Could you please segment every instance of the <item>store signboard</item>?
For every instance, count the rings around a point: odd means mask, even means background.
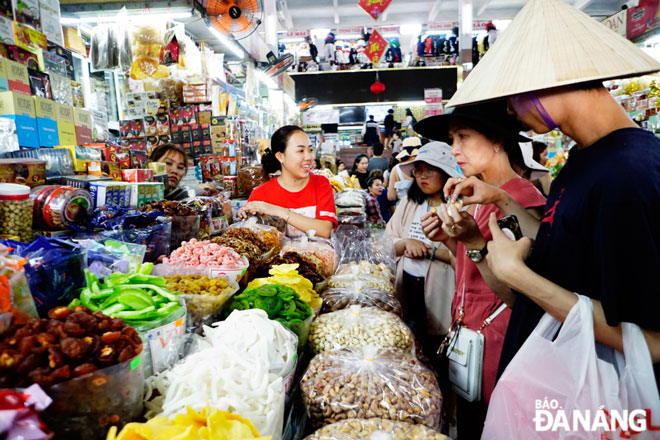
[[[339,124],[339,116],[340,114],[339,109],[330,107],[316,107],[303,112],[303,126],[310,126],[324,124]]]
[[[485,31],[487,27],[487,23],[488,24],[492,22],[489,20],[487,21],[481,20],[477,21],[473,21],[473,31]]]
[[[377,28],[378,32],[382,34],[398,34],[399,32],[399,26],[382,26]]]
[[[632,39],[638,37],[646,32],[660,27],[659,0],[639,0],[638,6],[634,8],[629,8],[627,12],[626,35],[628,39]]]
[[[390,4],[392,0],[358,0],[358,5],[366,12],[376,21],[385,11]]]
[[[362,34],[364,28],[360,27],[346,27],[344,28],[336,28],[331,29],[331,33],[332,31],[338,38],[342,35]]]
[[[442,22],[438,23],[432,23],[423,25],[423,29],[426,30],[450,30],[454,27],[458,25],[457,24],[453,22]]]
[[[306,30],[292,30],[294,31],[289,31],[282,35],[281,33],[278,38],[295,38],[304,37],[302,38],[309,36],[309,32]]]
[[[627,10],[622,10],[617,13],[603,20],[602,24],[606,26],[623,37],[627,37]]]
[[[443,114],[443,107],[442,103],[443,97],[442,88],[424,88],[424,100],[426,104],[425,109],[425,117],[439,115]]]
[[[388,47],[388,43],[381,35],[381,34],[375,29],[367,43],[365,50],[365,54],[374,65],[378,63]]]

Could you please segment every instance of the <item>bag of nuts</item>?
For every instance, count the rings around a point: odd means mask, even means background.
[[[390,440],[451,440],[446,436],[436,432],[423,425],[415,425],[407,423],[377,418],[371,419],[349,419],[338,422],[322,427],[311,435],[305,438],[305,440],[374,440],[378,434],[383,434],[383,439]]]
[[[316,287],[319,292],[329,288],[348,288],[355,289],[368,287],[389,292],[393,294],[395,293],[394,285],[387,279],[380,275],[376,275],[369,273],[361,273],[357,274],[351,273],[343,273],[334,275],[326,279],[327,280]]]
[[[368,287],[358,288],[331,288],[324,291],[321,295],[323,302],[322,313],[328,313],[347,308],[352,305],[356,305],[374,307],[387,312],[393,313],[400,317],[403,317],[401,303],[392,293],[378,289]]]
[[[423,365],[415,356],[398,350],[388,349],[379,349],[373,346],[365,346],[356,348],[347,348],[323,353],[313,358],[301,381],[302,396],[314,427],[319,427],[342,420],[356,418],[379,418],[416,424],[422,424],[436,430],[439,426],[441,417],[442,397],[435,374]]]
[[[414,339],[411,331],[399,317],[391,313],[380,310],[374,307],[362,307],[358,305],[353,305],[346,309],[320,315],[312,323],[309,336],[309,344],[315,353],[347,347],[359,347],[367,345],[372,345],[379,348],[396,348],[410,352],[414,345]]]

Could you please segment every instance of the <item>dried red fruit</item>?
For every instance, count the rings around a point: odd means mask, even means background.
[[[37,343],[41,346],[43,347],[47,347],[56,343],[57,341],[56,337],[53,335],[49,333],[40,333],[40,334],[36,336]]]
[[[113,343],[117,341],[121,337],[122,333],[123,332],[115,331],[113,332],[105,332],[101,337],[101,342],[104,344],[108,345]]]
[[[78,338],[66,338],[61,341],[61,348],[63,353],[68,357],[72,359],[82,359],[90,345],[83,340]]]
[[[111,320],[111,330],[114,331],[121,331],[124,326],[124,324],[123,319],[119,318],[115,318]]]
[[[91,363],[85,363],[78,366],[73,370],[72,375],[75,377],[79,377],[84,375],[89,374],[99,369],[98,368],[97,366]]]
[[[33,335],[27,336],[21,339],[18,343],[18,348],[21,355],[25,356],[31,352],[33,347],[35,347],[37,343],[37,337]]]
[[[57,368],[63,365],[65,361],[61,351],[58,347],[48,347],[48,366],[51,368]]]
[[[43,364],[42,356],[34,353],[30,353],[21,360],[18,364],[16,368],[16,372],[21,375],[27,375],[31,371]]]
[[[63,326],[63,330],[70,336],[81,336],[85,334],[86,334],[86,330],[78,323],[67,320],[64,324]]]
[[[61,320],[66,319],[66,316],[67,317],[74,312],[74,310],[64,306],[60,306],[50,310],[48,313],[48,317],[52,319]]]
[[[112,362],[116,359],[117,355],[117,353],[114,348],[111,347],[106,345],[102,347],[98,355],[97,361],[104,363],[108,363]]]
[[[118,358],[118,363],[122,363],[131,359],[135,357],[136,353],[134,347],[130,346],[126,346],[121,352]]]
[[[69,379],[71,376],[70,367],[69,365],[65,365],[53,371],[49,377],[50,379],[54,381],[57,379]]]

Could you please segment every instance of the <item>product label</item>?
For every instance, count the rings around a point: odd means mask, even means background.
[[[151,353],[151,359],[153,367],[153,372],[157,373],[167,368],[178,359],[178,354],[182,349],[185,342],[185,323],[183,317],[172,322],[146,333],[146,337],[149,342],[149,346]]]

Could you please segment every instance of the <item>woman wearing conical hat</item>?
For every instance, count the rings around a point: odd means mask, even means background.
[[[660,260],[660,142],[651,132],[638,128],[602,85],[603,80],[635,76],[660,71],[660,64],[631,43],[562,0],[530,0],[503,33],[447,105],[460,106],[488,100],[506,99],[511,113],[536,133],[545,133],[557,128],[578,143],[566,164],[551,186],[544,214],[540,221],[530,216],[503,192],[476,179],[448,182],[447,187],[453,198],[463,194],[465,203],[494,203],[505,214],[516,214],[528,239],[515,242],[506,239],[492,217],[490,223],[494,239],[488,245],[487,263],[496,276],[518,294],[514,304],[500,363],[500,374],[506,368],[545,312],[563,322],[577,299],[573,292],[591,297],[594,308],[594,330],[596,341],[622,351],[621,322],[633,322],[643,330],[658,379],[660,356],[660,300],[657,277]],[[653,410],[653,425],[660,425],[660,411]],[[437,224],[426,231],[432,237],[438,230]]]

